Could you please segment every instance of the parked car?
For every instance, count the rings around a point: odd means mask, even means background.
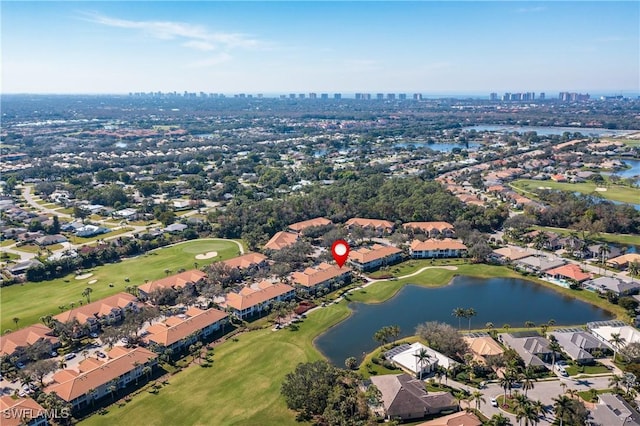
[[[494,407],[498,407],[498,403],[496,399],[492,397],[490,400],[491,405]]]
[[[66,354],[64,358],[66,360],[70,360],[76,357],[76,354],[72,352],[73,353]]]
[[[104,352],[97,351],[96,354],[97,357],[102,358],[106,358],[106,354],[102,353]]]

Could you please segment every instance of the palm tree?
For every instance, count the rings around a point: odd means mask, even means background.
[[[468,320],[469,321],[468,325],[468,329],[470,332],[471,318],[477,315],[477,313],[474,308],[469,308],[465,310],[465,316]]]
[[[116,379],[115,379],[109,382],[109,384],[108,389],[111,395],[112,399],[115,399],[115,394],[118,388],[118,383]]]
[[[393,341],[394,343],[401,333],[401,330],[399,326],[397,325],[393,325],[389,327],[389,335],[393,337]]]
[[[96,389],[92,388],[87,391],[87,394],[89,397],[91,404],[92,408],[95,404],[95,399]]]
[[[535,327],[535,323],[531,321],[526,321],[525,323],[525,327],[530,328],[531,328]]]
[[[640,269],[640,265],[638,262],[634,261],[629,263],[628,268],[629,276],[633,278],[634,276],[638,276]]]
[[[610,377],[608,384],[616,390],[620,389],[620,385],[623,381],[623,378],[619,376],[615,375],[614,375]]]
[[[492,330],[494,328],[494,324],[492,322],[488,322],[485,324],[485,328],[490,329],[488,330]]]
[[[538,416],[544,416],[546,412],[547,408],[546,407],[540,400],[535,400],[537,401],[531,401],[532,406],[535,410]]]
[[[86,287],[82,293],[82,296],[86,297],[87,301],[87,303],[90,303],[90,295],[93,291],[93,289],[88,287],[87,288]]]
[[[511,424],[509,418],[506,417],[502,414],[501,413],[493,415],[487,424],[489,426],[508,426]]]
[[[566,394],[572,399],[577,399],[579,395],[577,389],[570,388],[566,390]]]
[[[503,388],[504,390],[504,400],[506,403],[507,394],[507,390],[511,391],[514,381],[513,377],[505,372],[503,375],[503,377],[499,378],[499,386]]]
[[[548,236],[545,232],[539,231],[537,235],[534,238],[534,248],[540,252],[540,254],[542,250],[549,241],[549,237]]]
[[[556,354],[561,351],[561,347],[558,342],[556,338],[552,333],[549,338],[550,343],[549,343],[548,347],[549,349],[552,353],[552,371],[555,371]]]
[[[537,411],[529,402],[519,407],[516,411],[516,420],[520,422],[525,421],[525,426],[533,425],[538,422],[539,418]]]
[[[537,380],[532,369],[530,368],[526,368],[520,377],[520,381],[522,382],[522,389],[524,390],[524,394],[526,397],[528,390],[534,389],[534,382],[537,381]]]
[[[606,243],[605,243],[600,246],[598,251],[600,259],[601,264],[603,267],[605,263],[611,250],[608,244]]]
[[[466,315],[466,310],[463,308],[457,307],[452,311],[452,315],[457,318],[458,318],[459,322],[459,330],[461,327],[461,318],[465,317]]]
[[[146,377],[148,382],[148,379],[149,381],[152,372],[152,368],[149,366],[145,366],[144,368],[143,366],[142,372]]]
[[[565,382],[561,381],[560,386],[562,389],[563,394],[565,393],[568,385]]]
[[[610,342],[614,347],[614,361],[616,360],[618,351],[626,342],[626,339],[623,337],[621,337],[620,333],[612,333],[611,336]]]
[[[429,360],[431,356],[425,348],[421,348],[418,353],[414,353],[414,357],[416,358],[416,367],[417,371],[419,368],[419,379],[422,380],[422,374],[424,367],[424,363],[429,364]]]
[[[481,391],[474,391],[471,395],[471,400],[476,402],[475,403],[475,407],[479,412],[480,408],[481,403],[486,403],[486,401]]]
[[[464,393],[460,392],[456,392],[453,396],[458,403],[458,409],[461,410],[461,402],[464,401],[468,401],[468,400]]]
[[[18,324],[20,320],[20,318],[16,317],[15,317],[12,319],[16,326],[16,330],[18,328]]]
[[[565,395],[561,395],[561,396],[551,399],[555,402],[554,407],[554,412],[557,418],[560,422],[560,426],[563,426],[564,416],[569,413],[570,413],[571,409],[572,401]]]
[[[504,332],[508,332],[508,331],[510,328],[510,324],[503,324],[502,328],[506,331]]]

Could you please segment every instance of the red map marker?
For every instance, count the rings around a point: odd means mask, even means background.
[[[350,249],[349,245],[346,241],[342,240],[336,240],[333,244],[331,249],[333,257],[336,262],[340,268],[344,265],[348,257]]]

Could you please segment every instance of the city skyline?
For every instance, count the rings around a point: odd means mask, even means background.
[[[548,98],[564,91],[598,94],[637,94],[640,90],[640,5],[636,2],[300,2],[187,2],[2,2],[2,93],[112,93],[181,91],[214,93],[363,93],[482,94],[525,91],[546,92]]]

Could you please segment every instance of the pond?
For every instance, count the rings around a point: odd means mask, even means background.
[[[545,323],[552,319],[559,325],[571,325],[584,324],[590,321],[607,320],[613,318],[610,313],[587,303],[561,294],[543,286],[526,280],[509,278],[492,278],[488,279],[462,276],[453,279],[450,285],[437,288],[427,288],[409,285],[401,289],[396,296],[380,304],[351,303],[352,315],[316,339],[315,345],[330,361],[339,366],[344,366],[345,358],[353,356],[361,360],[363,352],[368,353],[378,345],[373,339],[374,332],[385,326],[398,324],[403,336],[413,335],[417,325],[429,321],[442,321],[458,327],[458,319],[452,316],[453,309],[457,307],[476,309],[477,315],[471,319],[471,328],[481,328],[491,321],[497,329],[508,323],[512,327],[522,327],[527,320],[537,324]],[[468,320],[462,318],[462,329],[468,328]]]

